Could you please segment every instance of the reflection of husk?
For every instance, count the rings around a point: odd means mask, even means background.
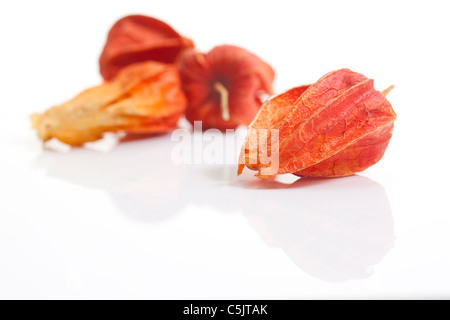
[[[387,196],[382,186],[364,177],[356,176],[346,178],[327,180],[301,179],[286,189],[266,191],[246,189],[241,203],[243,212],[249,222],[268,244],[282,248],[293,261],[304,271],[315,277],[332,282],[340,282],[352,279],[369,277],[373,266],[379,263],[393,246],[394,240],[393,220]]]

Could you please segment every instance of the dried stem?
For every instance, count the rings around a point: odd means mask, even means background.
[[[220,94],[221,114],[222,118],[225,122],[230,120],[229,99],[229,93],[226,87],[220,82],[216,82],[214,85],[214,89]]]
[[[381,93],[385,96],[387,96],[395,87],[395,85],[392,85],[386,89]]]

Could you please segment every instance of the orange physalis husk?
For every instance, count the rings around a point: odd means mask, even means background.
[[[120,70],[129,65],[135,63],[147,61],[154,61],[173,64],[184,49],[194,47],[193,41],[182,36],[170,26],[162,21],[154,18],[140,15],[131,15],[123,18],[116,22],[109,32],[107,40],[99,61],[101,74],[105,80],[110,80],[114,78]]]
[[[146,133],[158,133],[168,131],[175,128],[186,107],[186,99],[182,90],[178,70],[173,66],[155,62],[147,62],[132,65],[122,70],[114,80],[86,90],[73,99],[59,106],[54,107],[42,114],[32,115],[33,126],[37,131],[39,138],[45,142],[55,137],[68,145],[77,146],[101,139],[104,133],[109,132]]]
[[[391,137],[396,116],[391,105],[384,96],[393,88],[386,89],[383,93],[375,90],[372,79],[346,69],[342,69],[326,75],[313,85],[294,88],[267,101],[250,127],[248,136],[241,153],[238,174],[241,174],[246,166],[250,169],[258,171],[257,177],[269,178],[279,174],[291,173],[299,176],[320,177],[337,177],[348,176],[366,169],[378,162],[383,156]],[[277,159],[276,164],[266,162],[269,155],[271,159]],[[278,139],[272,139],[275,134]],[[262,131],[265,135],[261,138]]]

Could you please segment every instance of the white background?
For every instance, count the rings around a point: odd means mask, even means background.
[[[127,1],[2,1],[0,5],[0,225],[0,298],[395,298],[450,298],[450,252],[449,157],[450,25],[448,1]],[[118,18],[133,13],[140,13],[163,19],[181,33],[194,39],[199,49],[206,50],[223,43],[240,45],[256,53],[271,64],[277,72],[276,89],[280,91],[302,84],[313,82],[329,71],[347,67],[373,78],[379,91],[394,83],[397,87],[388,97],[398,115],[393,138],[382,162],[357,176],[331,180],[301,180],[293,184],[262,184],[249,174],[240,179],[235,178],[235,166],[177,166],[172,163],[170,136],[121,144],[107,152],[82,149],[61,153],[44,150],[30,127],[28,115],[65,101],[87,87],[100,83],[97,61],[109,28]]]

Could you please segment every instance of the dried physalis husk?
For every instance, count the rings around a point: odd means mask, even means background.
[[[383,156],[392,134],[396,114],[385,97],[391,88],[381,92],[374,89],[373,80],[347,69],[342,69],[326,75],[313,85],[295,88],[273,98],[266,102],[250,128],[246,143],[244,144],[240,159],[239,174],[247,167],[258,172],[257,177],[268,178],[281,174],[292,173],[299,176],[324,177],[338,177],[351,175],[364,170],[378,162]],[[268,159],[277,160],[269,163]]]
[[[240,47],[228,45],[223,45],[214,48],[209,52],[205,54],[193,50],[188,50],[182,55],[178,64],[188,102],[186,113],[187,120],[191,122],[201,121],[204,129],[216,128],[220,130],[233,129],[241,125],[248,126],[252,121],[262,106],[262,97],[273,93],[272,85],[274,80],[275,74],[271,66],[254,54]]]
[[[108,38],[99,61],[101,74],[105,80],[111,80],[117,75],[119,71],[131,64],[147,61],[154,61],[172,64],[176,61],[179,56],[185,49],[194,47],[193,42],[189,39],[182,36],[170,26],[162,21],[154,18],[140,15],[131,15],[123,18],[116,22],[109,32]]]
[[[156,62],[146,62],[138,64],[134,64],[122,70],[114,80],[86,90],[73,99],[59,106],[54,107],[42,114],[36,114],[32,116],[33,127],[37,130],[39,138],[45,142],[55,137],[68,145],[77,146],[101,139],[104,133],[109,132],[146,133],[158,133],[168,131],[176,127],[179,119],[184,113],[186,106],[186,99],[182,90],[179,74],[176,67]]]

